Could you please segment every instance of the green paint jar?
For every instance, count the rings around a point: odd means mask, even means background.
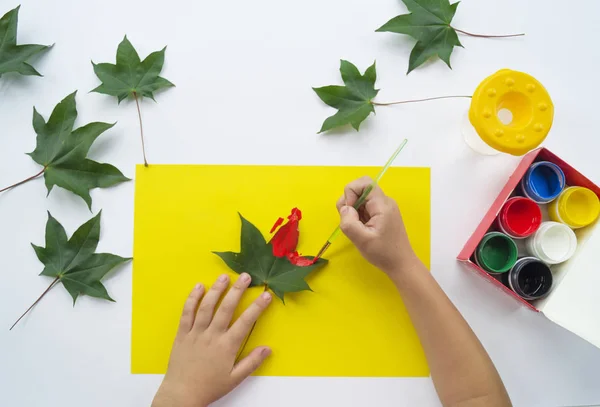
[[[518,255],[518,250],[515,242],[508,235],[498,232],[491,232],[484,235],[475,252],[475,262],[484,270],[491,274],[499,274],[507,272],[515,265]]]

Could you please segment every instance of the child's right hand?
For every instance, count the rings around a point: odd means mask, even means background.
[[[363,256],[371,263],[392,277],[394,275],[414,267],[418,260],[410,244],[397,203],[391,198],[385,195],[381,188],[377,186],[373,189],[367,198],[365,203],[357,212],[352,206],[368,186],[372,183],[372,178],[364,177],[349,183],[344,190],[344,195],[337,201],[337,207],[341,217],[340,227],[344,233],[355,245]]]

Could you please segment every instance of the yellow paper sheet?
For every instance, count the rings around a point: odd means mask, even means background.
[[[261,230],[268,241],[270,228],[278,217],[287,217],[294,206],[301,210],[299,253],[314,256],[340,220],[334,205],[346,183],[363,175],[375,176],[380,167],[235,166],[153,165],[147,168],[138,165],[136,178],[131,373],[164,373],[184,301],[197,281],[209,285],[223,272],[236,277],[212,251],[239,251],[240,226],[238,211]],[[260,319],[246,347],[246,353],[257,345],[270,345],[274,352],[255,374],[269,376],[372,376],[376,377],[427,376],[429,372],[424,354],[408,315],[396,290],[384,274],[368,264],[343,235],[332,246],[326,254],[329,264],[310,275],[307,280],[314,292],[287,293],[285,306],[276,297]],[[390,168],[382,180],[381,187],[399,203],[413,247],[422,261],[429,267],[430,251],[430,172],[428,168]],[[257,286],[247,293],[241,306],[249,304],[263,289]]]

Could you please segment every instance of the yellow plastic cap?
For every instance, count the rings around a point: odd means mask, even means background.
[[[483,141],[496,150],[516,156],[523,155],[539,146],[545,139],[553,123],[554,107],[549,94],[540,82],[528,74],[507,69],[503,69],[485,79],[477,88],[473,95],[469,112],[470,121]],[[508,124],[503,124],[498,117],[498,112],[503,109],[508,109],[512,114],[512,121]]]

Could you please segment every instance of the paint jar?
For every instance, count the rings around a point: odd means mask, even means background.
[[[499,232],[490,232],[485,235],[479,244],[475,252],[475,262],[484,270],[491,274],[496,274],[505,273],[511,269],[517,260],[518,250],[515,242],[508,236]]]
[[[469,113],[467,112],[464,117],[462,123],[461,131],[463,135],[464,140],[469,147],[476,152],[480,154],[485,155],[491,156],[500,154],[501,152],[491,147],[486,143],[482,139],[479,135],[474,127],[471,123],[469,117]]]
[[[556,222],[543,222],[537,232],[526,241],[526,246],[529,253],[549,265],[558,264],[566,261],[572,257],[576,250],[577,246],[577,238],[573,230],[566,225]]]
[[[509,272],[502,275],[502,282],[523,299],[528,300],[533,300],[541,298],[548,294],[552,286],[553,278],[550,267],[538,259],[533,257],[526,257],[518,260],[514,266]]]
[[[585,227],[596,221],[600,214],[600,201],[598,197],[594,192],[587,188],[581,187],[567,187],[557,199],[550,203],[548,210],[550,218],[554,221],[563,223],[574,229]]]
[[[465,141],[472,149],[481,154],[488,155],[497,154],[501,152],[517,156],[523,155],[539,146],[545,139],[552,125],[554,109],[552,101],[548,93],[541,83],[531,76],[525,73],[507,69],[503,69],[483,80],[474,92],[468,114],[463,122],[462,131]]]
[[[534,163],[528,170],[521,181],[523,194],[527,197],[538,203],[543,204],[549,203],[558,197],[565,187],[566,179],[563,171],[559,166],[551,162],[544,161]]]
[[[531,235],[537,231],[542,221],[542,213],[539,205],[529,198],[521,197],[514,197],[507,200],[503,206],[498,216],[498,225],[501,231],[507,235],[515,239],[522,239]]]

